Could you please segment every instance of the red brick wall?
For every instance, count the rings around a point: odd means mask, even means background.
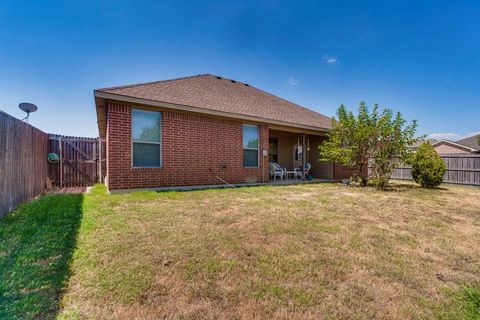
[[[434,149],[440,154],[468,154],[471,152],[468,149],[457,146],[452,145],[442,142],[440,142],[434,146]]]
[[[353,176],[356,172],[356,170],[350,169],[345,168],[345,167],[338,163],[335,163],[333,164],[334,168],[334,179],[348,179]]]
[[[350,178],[358,172],[354,169],[350,169],[346,168],[342,165],[338,163],[334,163],[334,179],[348,179]],[[366,174],[368,174],[368,168],[364,168],[363,171]]]
[[[127,105],[109,102],[107,120],[107,183],[110,190],[121,189],[175,186],[210,185],[223,183],[214,176],[216,175],[230,183],[254,182],[262,182],[262,165],[257,168],[243,168],[242,127],[242,122],[238,121],[221,119],[200,115],[195,115],[170,111],[162,111],[162,168],[132,168],[131,139],[131,108]],[[260,124],[260,159],[264,164],[263,174],[264,180],[268,182],[268,157],[262,157],[262,149],[268,149],[268,127]],[[221,168],[224,163],[227,168]],[[210,167],[214,174],[209,171]]]

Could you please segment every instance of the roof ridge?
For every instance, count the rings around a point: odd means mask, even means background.
[[[149,82],[137,83],[126,85],[107,87],[95,89],[95,91],[104,91],[120,89],[128,88],[146,85],[150,85],[165,82],[180,80],[199,77],[206,76],[214,76],[214,75],[207,73],[203,74],[199,74],[194,76],[187,76],[169,79],[166,79],[154,81]]]
[[[473,135],[472,135],[456,141],[459,142],[467,140],[474,138],[477,138],[477,140],[480,135],[480,133],[478,133]]]
[[[249,87],[255,88],[259,90],[261,90],[257,88],[253,86],[252,86],[248,83],[240,81],[233,79],[227,78],[225,77],[212,74],[205,74],[207,75],[215,77],[218,79],[223,80],[231,81],[232,83],[236,83],[245,85]]]

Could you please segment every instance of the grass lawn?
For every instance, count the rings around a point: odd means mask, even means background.
[[[143,192],[120,195],[106,195],[104,187],[99,185],[89,194],[83,196],[51,195],[25,205],[0,221],[0,318],[120,319],[207,318],[249,319],[253,318],[316,319],[480,319],[480,189],[450,186],[437,190],[424,190],[409,184],[395,184],[393,190],[382,192],[369,188],[347,187],[336,184],[312,184],[280,187],[260,187],[168,193]]]
[[[83,195],[49,195],[21,206],[16,210],[0,220],[0,319],[32,319],[53,318],[57,312],[58,306],[57,300],[61,297],[63,288],[67,285],[68,278],[70,274],[69,264],[74,249],[82,212]]]

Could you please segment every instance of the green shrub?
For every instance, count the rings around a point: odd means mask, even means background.
[[[419,147],[415,154],[412,164],[412,176],[415,181],[423,187],[428,188],[435,188],[443,182],[443,178],[446,170],[446,167],[442,159],[438,154],[430,143],[431,142],[426,142]]]

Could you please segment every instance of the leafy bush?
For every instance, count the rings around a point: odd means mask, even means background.
[[[362,186],[366,186],[368,179],[372,178],[373,183],[380,191],[385,189],[395,167],[409,159],[412,153],[409,146],[419,140],[415,137],[417,125],[416,120],[409,124],[399,113],[395,114],[392,110],[387,108],[380,113],[376,104],[370,112],[365,103],[361,102],[359,108],[358,115],[354,115],[351,111],[347,111],[342,104],[337,111],[337,118],[332,118],[332,128],[327,134],[327,138],[319,148],[321,160],[337,162],[350,169],[354,169],[356,173],[354,177],[359,178]],[[369,177],[369,158],[371,166]]]
[[[371,155],[371,146],[375,131],[375,123],[378,116],[377,105],[373,109],[371,113],[364,102],[361,102],[359,108],[357,117],[352,111],[348,111],[342,104],[337,111],[338,120],[334,117],[332,120],[332,128],[327,134],[328,139],[324,140],[323,144],[319,147],[320,155],[320,159],[340,163],[346,168],[355,170],[354,177],[359,179],[360,185],[366,186],[368,179],[368,160]]]
[[[375,134],[372,140],[371,171],[371,175],[373,183],[378,190],[385,190],[394,169],[400,164],[410,160],[412,153],[409,146],[418,141],[418,138],[415,138],[417,123],[414,119],[409,125],[399,112],[395,113],[389,108],[383,110],[375,124]]]
[[[443,182],[443,178],[446,170],[446,167],[442,159],[438,154],[430,143],[431,142],[426,142],[419,147],[414,156],[412,166],[412,176],[415,181],[423,187],[428,188],[435,188]]]

